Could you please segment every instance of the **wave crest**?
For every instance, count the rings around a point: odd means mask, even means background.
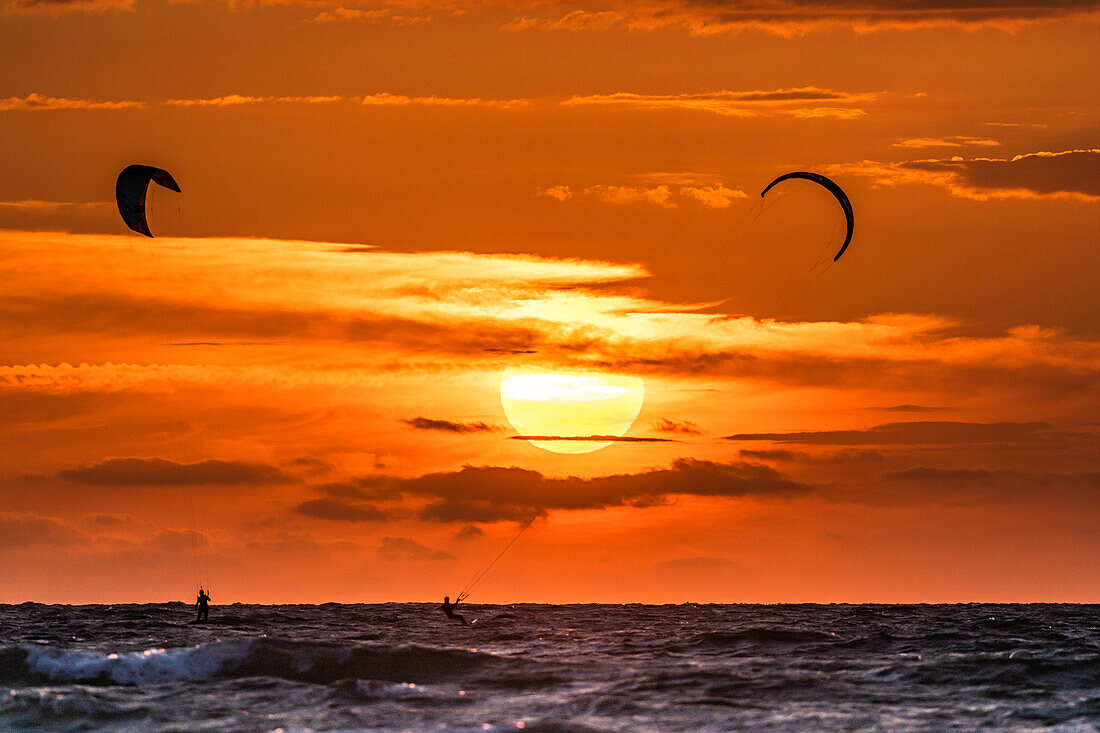
[[[395,646],[306,642],[263,638],[213,642],[193,647],[148,650],[116,654],[53,649],[33,646],[0,646],[0,676],[7,682],[63,682],[108,685],[145,685],[224,678],[269,677],[324,685],[347,678],[419,683],[452,681],[495,661],[496,656],[471,651],[410,645]]]

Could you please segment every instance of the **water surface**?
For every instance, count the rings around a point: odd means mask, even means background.
[[[64,606],[0,606],[0,728],[37,730],[178,731],[524,730],[547,731],[892,730],[1055,729],[1093,731],[1100,727],[1100,605],[679,605],[553,605],[471,606],[464,612],[480,621],[470,628],[448,622],[434,604],[282,606],[212,606],[210,625],[187,626],[194,612],[183,604]]]

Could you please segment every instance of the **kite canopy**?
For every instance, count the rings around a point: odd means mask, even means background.
[[[159,168],[143,165],[130,165],[119,174],[116,184],[116,202],[123,220],[130,229],[145,236],[152,237],[146,217],[145,197],[150,180],[177,193],[182,191],[169,172]]]
[[[821,185],[832,193],[841,206],[845,214],[847,229],[843,244],[833,259],[834,263],[842,256],[848,247],[853,235],[854,223],[854,216],[850,201],[842,189],[834,182],[825,176],[810,172],[797,171],[781,175],[770,183],[761,193],[761,198],[774,186],[789,179],[804,179]]]

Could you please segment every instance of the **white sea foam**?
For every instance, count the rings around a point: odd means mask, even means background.
[[[251,647],[251,641],[228,641],[213,644],[182,648],[164,649],[158,648],[119,654],[107,654],[85,651],[72,651],[35,647],[29,647],[26,665],[29,670],[52,680],[74,682],[105,680],[124,685],[160,684],[181,681],[195,681],[213,678],[227,669],[240,664],[247,658]]]

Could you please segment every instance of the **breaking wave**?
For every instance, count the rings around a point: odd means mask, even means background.
[[[165,649],[157,648],[125,653],[101,653],[21,645],[0,648],[0,679],[9,683],[75,683],[105,685],[150,685],[221,678],[269,677],[299,682],[326,684],[349,678],[389,681],[398,683],[459,681],[463,675],[502,661],[495,655],[459,649],[443,649],[412,645],[397,646],[306,642],[262,638],[219,641],[191,647]]]

